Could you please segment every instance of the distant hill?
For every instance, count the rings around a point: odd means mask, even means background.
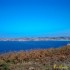
[[[37,38],[31,37],[33,38],[0,38],[0,41],[42,41],[55,40],[63,40],[61,41],[66,40],[70,40],[70,37],[35,37]]]

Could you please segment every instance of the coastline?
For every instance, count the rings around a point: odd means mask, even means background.
[[[51,70],[60,70],[64,68],[66,70],[70,70],[70,61],[69,63],[70,57],[70,46],[65,46],[60,48],[54,49],[55,48],[50,48],[46,50],[46,49],[33,50],[27,51],[13,52],[0,55],[0,68],[1,70],[6,68],[8,70],[13,70],[11,69],[16,70],[20,70],[21,67],[21,70],[48,70],[46,69]]]
[[[70,41],[70,40],[19,40],[21,41],[17,40],[13,40],[14,43],[14,41],[16,41],[20,42],[31,41]],[[0,41],[12,41],[12,40],[1,40]]]

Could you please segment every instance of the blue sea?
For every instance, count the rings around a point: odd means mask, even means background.
[[[56,48],[60,47],[65,46],[69,43],[70,43],[70,41],[0,41],[0,53],[3,53],[17,51],[23,50],[26,51],[24,50],[37,49],[45,49],[52,48]]]

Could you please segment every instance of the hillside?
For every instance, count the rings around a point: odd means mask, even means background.
[[[55,48],[45,49],[33,50],[27,51],[13,52],[2,54],[0,56],[0,70],[70,70],[70,46],[65,46],[60,48],[54,49]]]

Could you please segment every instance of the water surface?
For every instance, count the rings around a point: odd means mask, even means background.
[[[27,50],[34,49],[43,49],[52,48],[56,48],[64,46],[68,44],[69,42],[70,44],[70,41],[19,41],[21,42],[17,41],[0,41],[0,53],[8,52],[13,51]]]

